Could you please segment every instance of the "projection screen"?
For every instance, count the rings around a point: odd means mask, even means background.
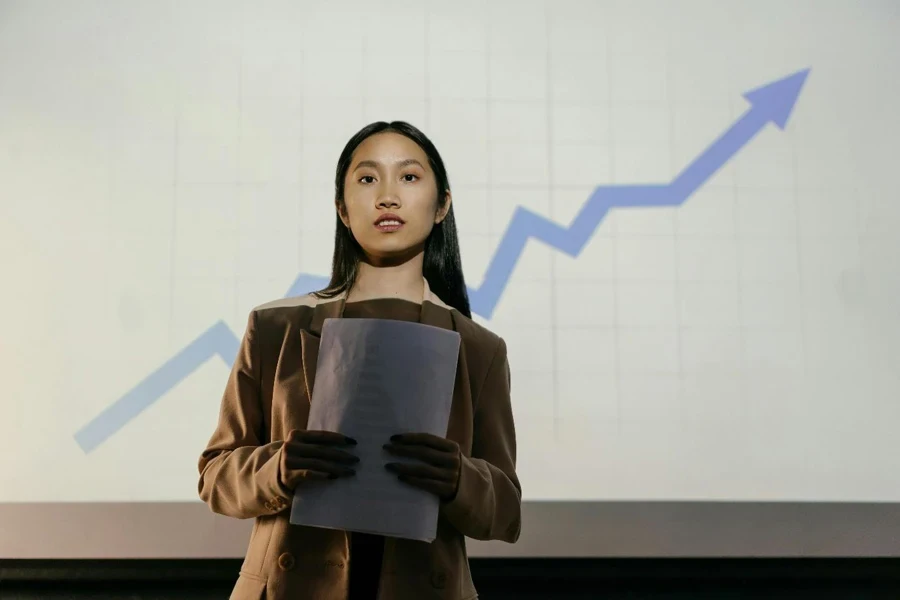
[[[334,227],[333,172],[342,146],[357,129],[374,120],[408,120],[432,138],[447,163],[475,320],[504,337],[508,343],[524,509],[523,538],[516,544],[471,543],[471,556],[897,555],[900,536],[900,311],[900,237],[900,183],[895,173],[900,124],[900,9],[891,1],[526,1],[242,2],[31,2],[0,1],[0,241],[3,251],[3,400],[0,404],[0,557],[239,557],[245,550],[251,523],[213,516],[197,495],[197,460],[214,428],[226,378],[249,311],[266,301],[307,292],[329,275]]]

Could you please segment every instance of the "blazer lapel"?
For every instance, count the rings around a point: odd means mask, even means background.
[[[311,402],[312,398],[312,391],[314,386],[317,361],[320,342],[320,337],[313,334],[305,330],[300,330],[302,354],[302,364],[308,401]]]
[[[303,369],[308,401],[311,402],[314,387],[322,329],[325,319],[332,318],[338,318],[342,312],[344,301],[343,294],[335,298],[324,301],[321,300],[315,305],[310,325],[308,330],[300,330]]]

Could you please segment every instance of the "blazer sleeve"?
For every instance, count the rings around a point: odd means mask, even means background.
[[[253,311],[249,316],[246,328],[221,401],[218,423],[206,448],[199,459],[199,496],[216,513],[238,518],[253,518],[261,515],[277,513],[289,506],[290,493],[279,481],[279,468],[281,441],[266,443],[265,426],[261,397],[257,312]]]
[[[521,528],[521,487],[515,470],[516,454],[516,437],[510,397],[510,374],[505,341],[500,338],[477,400],[474,416],[473,445],[470,458],[463,453],[458,491],[455,497],[442,506],[443,515],[465,536],[479,540],[500,540],[512,543],[518,540]]]

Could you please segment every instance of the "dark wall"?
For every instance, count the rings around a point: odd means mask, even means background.
[[[676,560],[654,559],[627,560],[581,559],[471,559],[472,571],[482,599],[555,600],[599,598],[617,600],[701,599],[730,600],[757,598],[794,600],[813,599],[900,599],[900,559],[787,559],[783,560],[689,559]],[[0,600],[79,599],[179,600],[227,598],[240,564],[240,560],[134,561],[0,561]]]

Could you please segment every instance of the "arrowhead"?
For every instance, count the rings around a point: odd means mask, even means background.
[[[810,69],[808,68],[744,93],[743,97],[753,105],[752,110],[759,111],[782,130],[785,126],[809,73]]]

